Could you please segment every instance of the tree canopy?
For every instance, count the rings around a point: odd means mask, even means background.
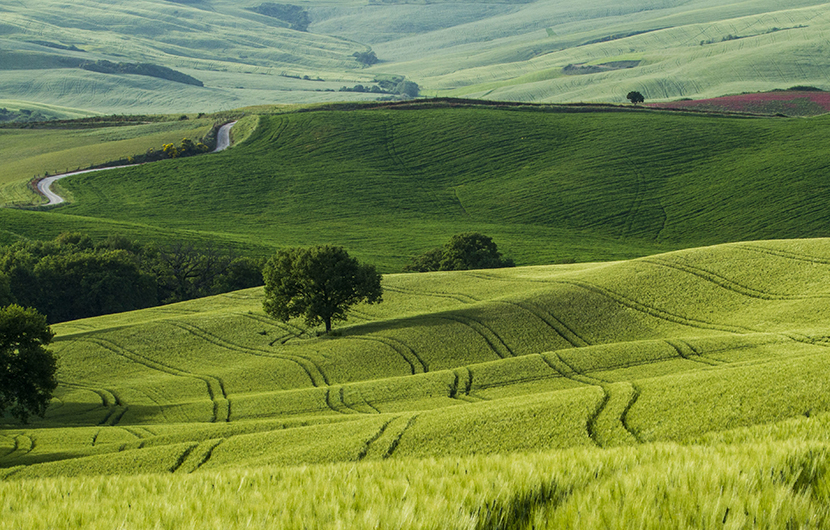
[[[381,276],[373,265],[361,264],[341,247],[325,245],[308,248],[294,248],[278,251],[266,264],[263,270],[265,285],[265,298],[263,306],[266,313],[284,322],[293,317],[304,317],[307,324],[313,326],[324,322],[327,333],[331,331],[332,322],[346,320],[349,307],[364,301],[370,304],[382,302]]]
[[[141,244],[116,235],[102,242],[94,242],[87,236],[77,233],[64,233],[51,242],[22,241],[0,250],[0,306],[13,303],[36,308],[52,323],[148,307],[262,285],[261,269],[263,261],[242,257],[236,257],[210,246],[198,248],[191,244],[181,242],[165,245]]]
[[[8,411],[16,418],[25,424],[30,414],[43,416],[50,401],[52,393],[57,386],[55,357],[46,347],[54,336],[46,321],[45,317],[32,308],[24,308],[15,304],[0,308],[0,415]]]
[[[511,259],[503,257],[490,237],[477,232],[472,232],[454,235],[444,246],[430,250],[423,254],[412,259],[410,264],[405,267],[404,271],[418,272],[464,270],[509,267],[516,265]]]
[[[638,91],[631,91],[625,96],[632,104],[642,103],[645,101],[644,96]]]

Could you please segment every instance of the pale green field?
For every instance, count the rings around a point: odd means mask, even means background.
[[[0,33],[0,85],[5,98],[106,113],[115,112],[145,113],[213,111],[265,103],[310,103],[328,101],[375,99],[377,95],[338,91],[339,87],[373,83],[377,76],[405,76],[421,86],[424,94],[542,102],[602,101],[624,102],[627,91],[639,90],[650,100],[705,97],[802,85],[828,88],[825,34],[830,23],[830,6],[817,0],[771,1],[662,0],[653,2],[597,0],[580,3],[545,0],[526,2],[373,2],[310,0],[302,4],[310,22],[307,32],[290,29],[290,22],[249,11],[261,3],[220,0],[175,3],[158,0],[119,1],[82,0],[71,5],[51,0],[4,5]],[[102,59],[127,62],[148,62],[173,68],[205,82],[203,88],[145,76],[102,74],[76,68],[80,61]],[[569,65],[602,65],[619,61],[634,61],[626,67],[568,76],[562,69]],[[364,69],[352,55],[372,49],[381,62]]]
[[[830,239],[738,243],[676,252],[623,262],[384,276],[384,303],[357,308],[332,337],[320,337],[296,323],[281,324],[262,314],[260,288],[185,303],[55,325],[60,384],[46,418],[25,426],[7,424],[0,431],[0,528],[634,528],[827,528],[829,512],[830,337]]]
[[[47,129],[0,129],[0,158],[3,162],[0,166],[0,206],[30,204],[39,198],[27,185],[31,178],[68,172],[140,154],[151,148],[159,150],[164,143],[178,143],[183,138],[199,139],[208,134],[216,121],[211,118],[103,127],[83,128],[78,124],[71,128]]]
[[[46,417],[27,426],[6,425],[0,432],[0,473],[12,487],[32,478],[47,497],[64,482],[39,480],[71,476],[94,488],[149,487],[160,479],[130,481],[76,478],[86,475],[221,473],[234,478],[296,471],[262,471],[261,467],[372,461],[544,453],[549,456],[521,457],[516,462],[566,458],[553,450],[587,448],[578,458],[611,462],[618,458],[653,461],[643,466],[678,466],[679,480],[732,480],[723,475],[690,478],[680,462],[712,466],[724,451],[763,469],[764,458],[787,458],[808,446],[824,455],[830,406],[829,322],[830,239],[735,243],[621,262],[386,276],[383,304],[357,308],[332,337],[319,337],[295,323],[281,324],[262,314],[260,288],[179,304],[55,325],[60,385]],[[614,494],[587,476],[590,498]],[[691,448],[655,443],[720,446],[713,455]],[[175,480],[165,488],[202,488],[200,479],[186,483]],[[596,448],[640,447],[627,453],[596,453]],[[762,505],[777,497],[773,485],[760,491]],[[379,465],[380,472],[400,476],[399,464]],[[498,466],[508,461],[485,459],[469,465]],[[810,512],[813,501],[796,495]],[[324,475],[341,468],[313,468]],[[611,483],[632,479],[612,474]],[[772,440],[793,442],[776,448]]]

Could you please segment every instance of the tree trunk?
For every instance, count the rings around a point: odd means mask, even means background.
[[[331,320],[330,316],[325,318],[326,334],[329,334],[331,330]]]

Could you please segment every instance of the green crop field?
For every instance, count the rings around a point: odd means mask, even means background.
[[[357,308],[333,336],[321,336],[297,322],[279,323],[262,313],[260,288],[145,310],[54,325],[60,384],[45,419],[0,428],[0,503],[4,528],[111,528],[114,520],[123,527],[440,528],[698,528],[724,525],[731,528],[827,527],[830,496],[827,435],[830,424],[829,330],[830,239],[729,243],[618,262],[384,276],[384,303]]]
[[[387,272],[399,272],[412,256],[444,243],[454,233],[475,230],[492,236],[502,251],[522,265],[631,258],[676,249],[750,239],[821,237],[830,234],[825,178],[828,119],[755,119],[698,115],[642,109],[559,107],[450,106],[438,103],[349,110],[325,109],[262,116],[251,135],[228,152],[72,177],[59,182],[74,202],[49,212],[0,211],[6,239],[25,237],[50,238],[65,230],[82,230],[100,236],[119,231],[144,240],[184,239],[215,242],[250,253],[269,255],[275,247],[329,243],[339,244]],[[257,119],[251,115],[246,131]]]
[[[24,109],[46,104],[77,112],[113,113],[206,112],[267,103],[300,103],[375,99],[389,94],[340,92],[340,87],[377,86],[379,81],[406,78],[419,84],[423,94],[477,97],[498,100],[549,102],[596,101],[623,102],[626,92],[639,89],[649,100],[706,97],[800,85],[828,86],[825,46],[830,6],[817,0],[770,1],[659,0],[654,2],[597,0],[576,4],[554,0],[479,0],[471,2],[405,0],[377,2],[310,0],[292,9],[274,9],[272,3],[258,1],[200,0],[181,2],[158,0],[79,0],[70,4],[49,0],[4,4],[0,26],[0,91],[5,99],[21,101]],[[134,73],[92,70],[87,65],[98,62],[160,65],[197,79],[202,85]],[[374,52],[379,62],[368,67],[356,60],[355,53]]]
[[[37,200],[37,196],[27,184],[32,178],[78,170],[145,153],[149,149],[159,150],[164,143],[178,143],[183,138],[199,139],[208,135],[215,123],[215,119],[204,118],[200,119],[152,122],[135,119],[125,124],[111,124],[107,126],[90,126],[82,121],[55,128],[0,128],[0,159],[4,160],[0,168],[0,206],[27,205]]]

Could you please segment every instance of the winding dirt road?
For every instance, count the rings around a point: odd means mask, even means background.
[[[126,165],[77,171],[51,176],[40,180],[37,185],[37,190],[50,201],[44,206],[53,206],[65,202],[65,199],[61,197],[52,191],[51,187],[54,182],[63,178],[80,174],[135,166],[140,164]],[[235,125],[236,121],[225,124],[220,127],[217,133],[217,144],[216,148],[213,152],[219,152],[227,149],[230,145],[230,129]]]

